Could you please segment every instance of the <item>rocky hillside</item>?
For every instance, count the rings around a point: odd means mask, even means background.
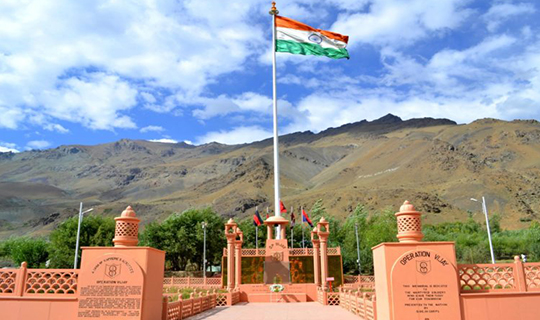
[[[424,214],[427,222],[453,221],[466,218],[469,212],[480,213],[480,205],[469,198],[486,196],[489,212],[501,214],[504,227],[518,228],[540,218],[540,124],[536,121],[506,121],[483,119],[463,126],[449,120],[425,118],[402,121],[399,117],[388,115],[372,122],[363,121],[325,130],[317,134],[310,132],[293,133],[280,138],[282,196],[286,205],[311,207],[317,199],[322,198],[330,214],[344,218],[359,202],[373,209],[391,208],[396,210],[404,199],[410,199]],[[79,202],[83,201],[86,207],[93,206],[98,214],[116,215],[128,204],[132,204],[145,222],[163,218],[173,212],[188,208],[211,205],[225,216],[245,216],[251,214],[256,206],[272,207],[273,185],[272,143],[270,139],[249,144],[231,146],[214,143],[198,146],[183,144],[168,144],[124,139],[117,142],[93,146],[71,145],[48,150],[14,153],[0,153],[0,238],[16,233],[45,234],[62,220],[75,214]],[[475,219],[483,219],[477,213]]]

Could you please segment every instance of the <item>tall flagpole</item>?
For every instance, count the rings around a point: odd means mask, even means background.
[[[281,216],[280,203],[280,190],[279,167],[279,159],[278,136],[277,102],[276,70],[276,16],[279,12],[275,6],[276,2],[272,2],[272,7],[269,13],[272,17],[272,38],[273,82],[273,131],[274,135],[273,139],[274,165],[274,194],[275,216],[277,217]],[[276,233],[276,239],[281,239],[281,235],[280,226],[278,225]]]
[[[302,248],[305,248],[304,230],[304,220],[303,211],[303,207],[301,207],[300,211],[302,218],[302,222],[301,226],[302,232]]]

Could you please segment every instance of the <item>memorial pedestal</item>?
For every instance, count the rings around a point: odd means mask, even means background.
[[[78,319],[115,319],[154,320],[156,315],[161,314],[163,290],[163,280],[165,252],[149,247],[83,247],[82,252],[81,269],[79,277],[79,296]]]

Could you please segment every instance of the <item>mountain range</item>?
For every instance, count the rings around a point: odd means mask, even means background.
[[[512,229],[526,227],[532,220],[540,220],[540,122],[533,120],[504,121],[493,119],[481,119],[468,124],[457,124],[452,120],[427,118],[405,120],[390,114],[376,120],[352,123],[315,133],[307,131],[280,136],[280,171],[282,199],[286,206],[310,208],[318,199],[322,199],[329,215],[344,218],[360,203],[373,212],[384,209],[397,210],[404,200],[409,200],[423,213],[425,223],[463,220],[470,216],[479,221],[483,219],[480,203],[469,200],[485,196],[490,214],[500,214],[502,226]],[[119,141],[92,146],[74,145],[15,153],[0,153],[0,239],[15,234],[45,235],[64,219],[76,215],[80,201],[95,214],[117,216],[127,204],[132,205],[144,223],[165,218],[172,213],[195,207],[211,206],[221,215],[241,218],[252,214],[257,206],[264,212],[267,206],[273,207],[273,176],[272,139],[239,145],[213,143],[197,146],[181,143],[175,144],[123,139]]]

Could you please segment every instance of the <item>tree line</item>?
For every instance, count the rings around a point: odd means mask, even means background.
[[[194,271],[202,269],[204,231],[202,225],[206,222],[206,253],[208,265],[220,265],[226,243],[223,230],[225,219],[210,208],[188,210],[181,213],[174,213],[164,220],[149,223],[139,235],[139,245],[152,247],[166,251],[166,270],[180,270]],[[395,242],[397,231],[396,218],[391,210],[370,212],[361,204],[345,219],[339,219],[329,216],[321,199],[311,207],[310,215],[314,225],[323,215],[330,224],[329,247],[341,246],[345,273],[357,274],[359,266],[357,258],[357,247],[355,227],[359,230],[360,264],[363,274],[373,274],[372,247],[382,242]],[[78,220],[74,216],[61,224],[46,238],[12,237],[0,243],[0,258],[4,265],[18,266],[21,262],[26,261],[30,268],[72,268]],[[458,263],[490,263],[489,248],[485,225],[470,218],[466,221],[450,222],[433,225],[423,225],[424,241],[455,241]],[[501,230],[499,216],[493,215],[490,221],[495,254],[498,261],[512,259],[515,255],[526,254],[529,261],[540,261],[540,224],[533,221],[528,228],[519,230]],[[86,216],[82,223],[80,242],[80,246],[111,246],[114,235],[115,223],[113,218],[100,216]],[[256,228],[251,217],[247,217],[237,222],[244,235],[244,248],[256,248]],[[311,247],[310,235],[311,229],[307,224],[297,223],[293,228],[294,240],[293,247]],[[265,247],[266,227],[261,225],[258,229],[258,247]],[[290,245],[291,228],[287,227],[287,236]]]

